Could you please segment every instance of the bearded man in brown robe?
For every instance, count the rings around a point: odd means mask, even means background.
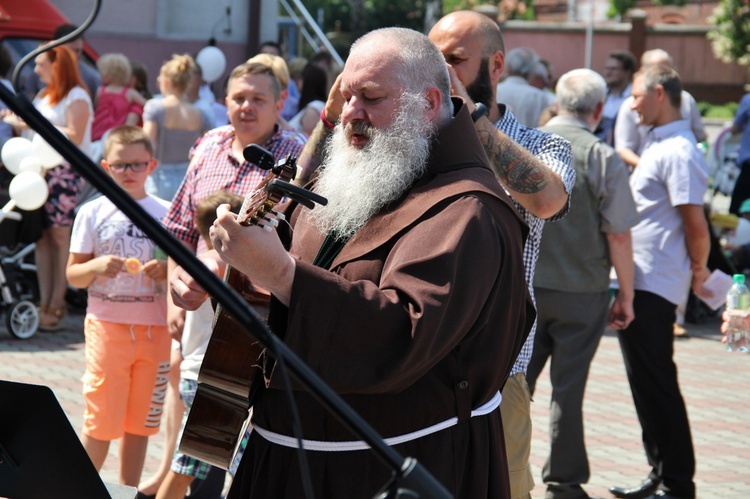
[[[414,457],[456,498],[508,498],[509,490],[500,411],[500,391],[535,317],[525,283],[522,251],[526,227],[494,177],[468,111],[460,100],[451,101],[449,75],[442,55],[425,35],[397,27],[368,33],[353,45],[340,82],[345,105],[328,145],[314,190],[329,199],[329,205],[311,210],[291,204],[286,213],[291,230],[242,227],[225,207],[219,207],[211,235],[215,251],[205,257],[229,264],[274,295],[268,324],[284,337],[284,342],[402,455]],[[309,469],[300,471],[292,419],[278,369],[265,371],[270,383],[254,406],[251,437],[228,497],[233,498],[304,498],[303,474],[309,474],[315,498],[372,497],[389,479],[392,471],[303,388],[295,391]],[[178,268],[170,280],[176,304],[192,310],[207,296],[185,271]]]

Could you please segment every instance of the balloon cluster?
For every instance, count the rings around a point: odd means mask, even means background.
[[[35,210],[44,205],[48,196],[48,187],[43,175],[46,169],[59,165],[63,160],[62,156],[39,135],[35,135],[32,140],[20,137],[11,138],[3,145],[0,156],[6,169],[15,176],[9,186],[9,194],[12,200],[3,209],[3,211],[10,211],[16,206],[24,210]]]

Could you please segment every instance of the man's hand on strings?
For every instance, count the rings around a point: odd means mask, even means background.
[[[288,306],[296,265],[295,261],[282,246],[275,229],[278,225],[278,219],[273,215],[269,215],[256,226],[242,226],[237,221],[237,216],[229,211],[229,205],[222,205],[217,208],[217,218],[210,230],[211,241],[216,252],[222,260],[248,277],[253,284],[269,291],[284,304]]]

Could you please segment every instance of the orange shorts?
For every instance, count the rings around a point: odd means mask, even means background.
[[[83,433],[95,439],[108,441],[122,437],[124,433],[142,436],[150,436],[158,432],[169,377],[171,339],[166,326],[151,326],[131,325],[101,321],[87,315],[84,324],[86,371],[82,380],[85,405]]]

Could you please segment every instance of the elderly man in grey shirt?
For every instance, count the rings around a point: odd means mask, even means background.
[[[563,75],[557,84],[558,116],[550,120],[541,130],[559,135],[571,142],[577,175],[569,217],[545,227],[534,282],[538,314],[538,326],[527,374],[532,393],[537,379],[548,358],[553,359],[550,374],[553,389],[550,413],[550,453],[542,471],[548,499],[588,498],[580,484],[588,482],[590,472],[584,443],[582,406],[585,387],[590,365],[606,325],[616,329],[626,328],[633,319],[633,258],[630,228],[639,221],[628,183],[628,169],[610,146],[593,134],[602,116],[607,87],[604,79],[591,69],[577,69]],[[610,308],[609,273],[613,264],[621,283],[621,289]]]

